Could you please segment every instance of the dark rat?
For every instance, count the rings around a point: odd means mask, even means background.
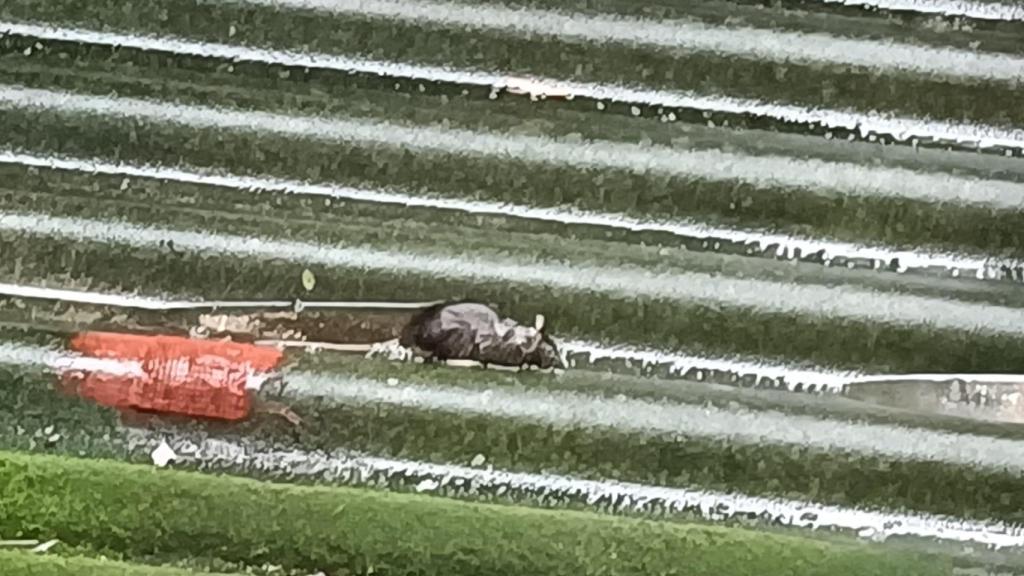
[[[501,318],[497,312],[485,304],[468,301],[454,301],[432,305],[415,314],[402,330],[399,340],[400,346],[412,350],[415,355],[430,360],[466,360],[512,367],[531,366],[543,369],[564,369],[565,365],[557,346],[545,330],[544,317],[538,314],[534,327],[524,326],[509,318]]]

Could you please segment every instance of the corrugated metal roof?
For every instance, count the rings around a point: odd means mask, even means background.
[[[167,433],[174,450],[193,466],[256,475],[289,473],[360,485],[381,482],[464,497],[494,494],[529,505],[569,504],[605,511],[723,519],[760,512],[777,524],[834,528],[869,540],[911,535],[961,562],[1023,570],[1020,548],[1021,441],[1018,373],[1024,374],[1024,252],[1021,247],[1024,195],[1024,14],[1014,3],[939,0],[663,1],[191,0],[153,0],[144,3],[5,0],[0,11],[0,279],[23,296],[41,286],[92,293],[74,305],[29,298],[0,299],[1,353],[11,384],[2,384],[0,449],[39,449],[32,430],[59,427],[63,439],[46,449],[97,456],[148,452],[166,437],[112,425],[101,409],[52,399],[36,369],[52,364],[57,329],[149,321],[157,311],[120,316],[104,304],[129,295],[149,300],[482,300],[519,319],[544,314],[575,367],[564,375],[498,375],[357,359],[304,358],[286,379],[298,412],[320,432],[298,442],[265,421],[200,433],[182,424]],[[983,384],[949,384],[946,374],[1011,373]],[[393,331],[369,316],[345,321],[361,334]],[[849,383],[869,377],[886,382],[858,388],[849,400]],[[468,460],[492,463],[486,479]],[[892,375],[933,372],[907,383]]]

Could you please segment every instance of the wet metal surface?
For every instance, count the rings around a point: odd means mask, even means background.
[[[7,0],[0,13],[0,449],[149,462],[160,443],[171,466],[299,483],[339,484],[460,499],[724,525],[952,557],[962,572],[1024,574],[1024,111],[1024,13],[1016,4],[985,0],[581,1],[571,0],[167,0],[81,3]],[[370,354],[292,349],[267,396],[286,399],[307,424],[298,432],[264,416],[232,425],[161,417],[126,427],[111,410],[54,393],[55,371],[84,360],[67,351],[68,335],[90,329],[193,334],[249,340],[270,337],[363,346],[396,339],[414,304],[463,298],[487,303],[513,319],[542,317],[569,363],[565,373],[503,372],[388,360],[386,346]],[[366,307],[289,309],[296,302],[367,302]],[[240,302],[249,308],[196,310],[198,301]]]

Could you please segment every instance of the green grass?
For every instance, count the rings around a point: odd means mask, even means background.
[[[6,576],[65,576],[69,575],[80,576],[215,576],[214,573],[189,570],[178,568],[150,566],[83,557],[48,554],[43,555],[20,551],[0,550],[0,571]]]
[[[948,559],[896,553],[863,545],[845,546],[739,530],[607,517],[594,514],[464,503],[435,498],[346,488],[297,487],[110,462],[0,453],[0,529],[5,535],[29,537],[46,532],[74,546],[87,546],[131,559],[136,556],[211,555],[228,561],[269,562],[287,567],[383,574],[566,574],[805,575],[938,575],[952,572]]]

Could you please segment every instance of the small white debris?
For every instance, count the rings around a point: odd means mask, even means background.
[[[386,384],[389,386],[396,386],[399,384],[399,380],[397,378],[391,377],[386,380]]]
[[[52,444],[56,443],[61,439],[61,435],[58,433],[53,433],[47,437],[47,442]]]
[[[482,454],[478,453],[470,462],[471,466],[476,467],[482,466],[486,461],[486,457]]]
[[[50,435],[54,433],[55,427],[52,425],[47,425],[43,430],[44,435]]]
[[[640,116],[641,112],[640,108],[636,106],[631,106],[630,110],[632,115],[635,116]]]
[[[415,488],[417,492],[431,491],[436,490],[439,486],[439,482],[433,479],[425,479],[417,484]]]
[[[36,553],[46,553],[57,544],[60,542],[56,539],[52,539],[48,541],[40,544],[31,549],[31,552]]]
[[[414,359],[412,350],[402,347],[398,339],[393,339],[383,342],[374,343],[365,355],[366,358],[373,358],[382,357],[388,360],[398,360],[405,361]]]
[[[264,385],[270,378],[272,374],[268,372],[259,372],[249,369],[246,374],[245,388],[248,390],[258,391],[262,389]]]
[[[308,292],[313,290],[316,284],[316,277],[312,271],[308,269],[304,269],[302,273],[301,279],[303,287]]]
[[[164,468],[171,461],[177,458],[177,456],[173,449],[169,446],[165,440],[162,440],[160,444],[151,454],[152,462],[158,467]]]
[[[228,34],[230,38],[231,37],[236,36],[237,30],[236,26],[232,24],[232,25],[229,26]]]
[[[596,108],[600,111],[601,111],[605,110],[606,106],[604,102],[598,101],[596,104]]]
[[[6,540],[0,539],[0,548],[15,547],[27,547],[31,546],[33,547],[38,545],[40,541],[33,539],[16,539]]]
[[[547,97],[566,98],[572,95],[572,91],[569,88],[552,83],[548,83],[536,79],[523,77],[509,77],[492,88],[499,89],[503,87],[511,94],[530,95],[532,100],[541,99],[546,99]]]
[[[450,367],[467,368],[475,368],[482,367],[482,363],[474,360],[468,359],[449,359],[444,362],[445,365]]]
[[[126,177],[121,181],[120,187],[120,191],[124,191],[128,189],[130,184],[130,179]]]
[[[880,542],[886,540],[886,536],[884,532],[874,527],[863,527],[858,532],[858,536],[873,542]]]

